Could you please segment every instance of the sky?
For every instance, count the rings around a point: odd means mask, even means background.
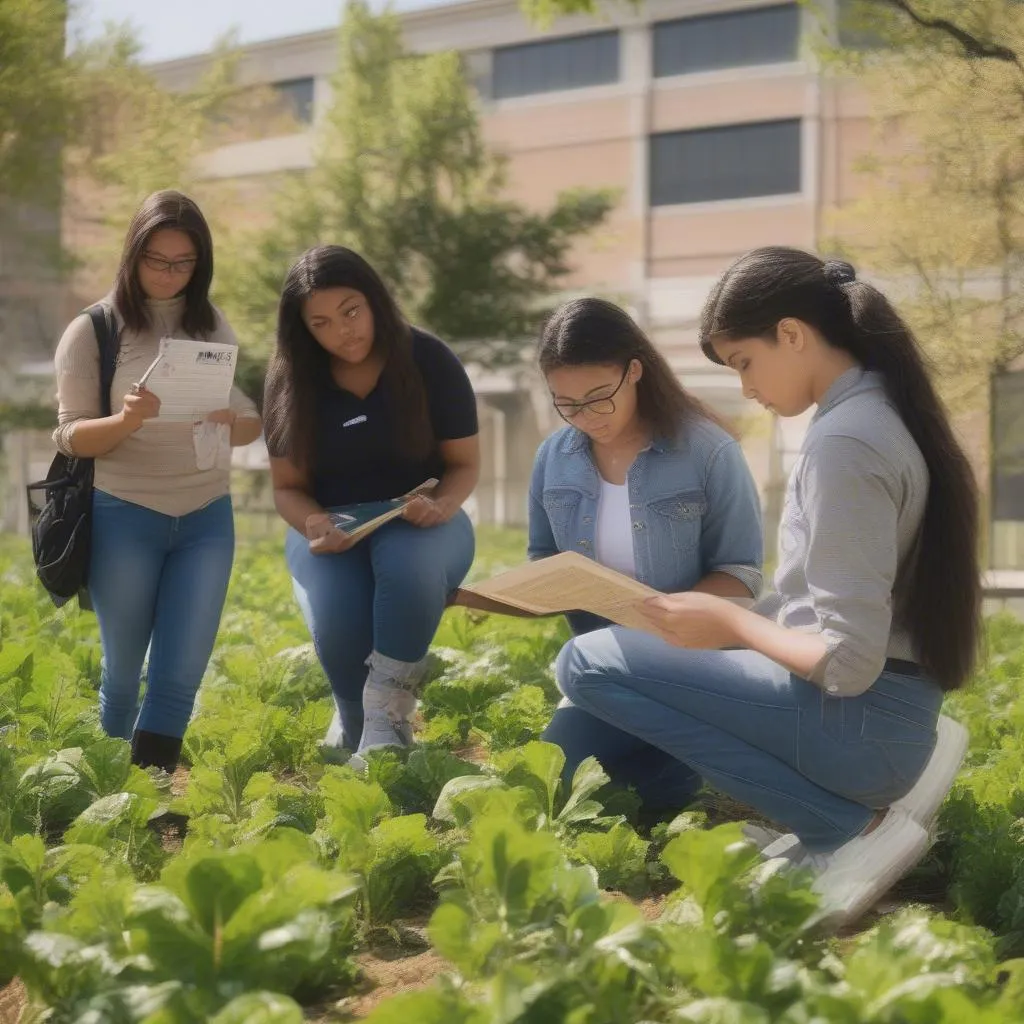
[[[93,36],[101,32],[105,22],[130,22],[135,26],[143,48],[142,59],[147,62],[167,60],[208,50],[221,35],[234,28],[240,29],[241,42],[246,43],[329,28],[338,25],[342,0],[77,0],[77,22],[88,35]],[[396,0],[393,5],[398,11],[432,5],[444,0]]]

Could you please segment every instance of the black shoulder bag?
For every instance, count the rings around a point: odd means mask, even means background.
[[[80,607],[90,609],[87,590],[91,537],[94,460],[57,453],[51,464],[46,479],[27,486],[33,553],[37,577],[58,608],[78,594]],[[100,392],[102,416],[111,416],[111,389],[119,346],[117,322],[109,305],[98,303],[85,310],[92,320],[100,355]],[[44,497],[43,505],[37,504],[33,495],[41,491]]]

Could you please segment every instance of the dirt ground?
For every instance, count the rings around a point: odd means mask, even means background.
[[[6,987],[0,990],[0,1024],[19,1024],[25,1005],[25,990],[19,981],[15,980]]]

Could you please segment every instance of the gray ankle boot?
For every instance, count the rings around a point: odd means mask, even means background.
[[[416,662],[402,662],[373,651],[367,660],[369,671],[363,694],[363,728],[357,751],[361,755],[368,750],[386,746],[411,746],[413,741],[412,716],[416,707],[416,692],[425,674],[427,662],[426,657]]]

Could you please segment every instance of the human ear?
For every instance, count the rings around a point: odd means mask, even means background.
[[[804,351],[807,341],[807,328],[803,322],[795,318],[785,318],[778,323],[776,330],[776,340],[778,344],[796,352]]]

